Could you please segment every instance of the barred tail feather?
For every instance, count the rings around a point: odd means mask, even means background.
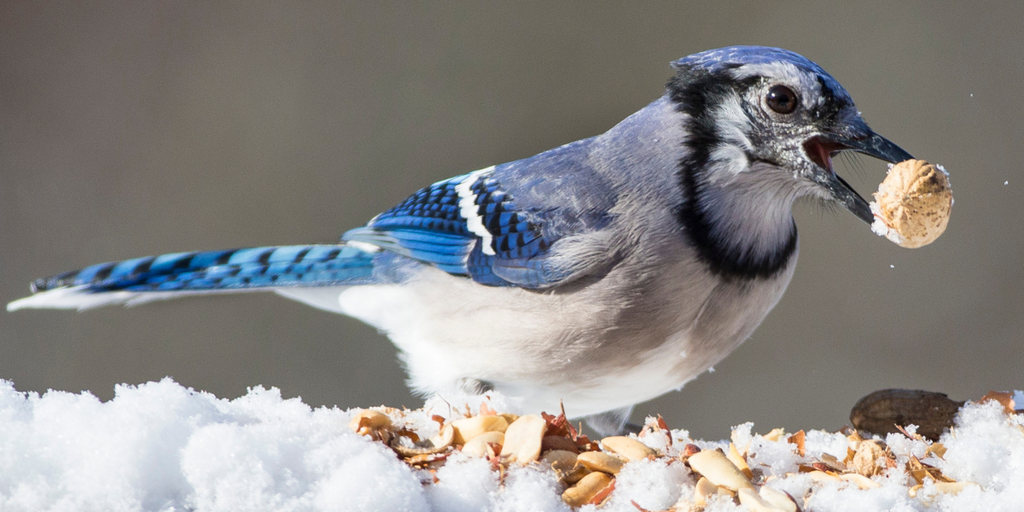
[[[368,244],[348,243],[337,245],[282,246],[168,254],[100,264],[36,281],[31,286],[33,295],[7,304],[8,312],[26,308],[85,309],[114,304],[130,305],[155,300],[198,294],[266,290],[287,287],[315,287],[366,284],[372,281],[374,255],[379,250]]]

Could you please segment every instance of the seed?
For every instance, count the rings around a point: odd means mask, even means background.
[[[624,461],[616,456],[601,452],[584,452],[577,457],[577,461],[591,470],[598,471],[613,475],[617,474],[625,464]]]
[[[514,462],[524,465],[537,460],[540,456],[542,440],[546,429],[546,421],[538,415],[531,414],[520,417],[508,426],[505,432],[505,442],[502,448],[501,455],[503,461]]]
[[[827,483],[838,482],[842,480],[837,476],[826,473],[822,471],[812,471],[807,474],[816,482],[823,483]]]
[[[646,459],[650,456],[656,456],[657,452],[634,438],[623,436],[613,436],[602,439],[601,443],[604,449],[617,454],[632,462]]]
[[[562,495],[562,500],[571,507],[580,507],[589,503],[593,500],[613,482],[613,478],[602,472],[592,472],[583,477],[576,485],[566,490]]]
[[[492,432],[485,432],[473,438],[463,445],[462,452],[475,457],[490,457],[498,455],[490,445],[495,444],[501,447],[504,443],[504,433],[491,431]]]
[[[739,453],[734,444],[730,442],[729,449],[729,453],[726,455],[730,462],[738,468],[744,475],[748,479],[752,478],[753,475],[747,463]]]
[[[766,486],[762,486],[759,491],[760,498],[777,509],[789,512],[797,512],[799,508],[790,495],[785,492]]]
[[[692,469],[706,478],[715,485],[736,491],[742,488],[754,488],[740,469],[730,462],[720,450],[704,450],[689,457],[688,462]]]
[[[454,444],[465,444],[472,439],[486,432],[504,432],[508,427],[508,422],[502,416],[476,416],[462,419],[451,422],[454,429]]]
[[[712,483],[705,477],[701,477],[695,486],[694,503],[699,508],[703,508],[706,504],[707,497],[718,492],[719,487]]]
[[[855,484],[861,489],[868,489],[882,487],[879,483],[874,481],[867,477],[857,473],[847,473],[839,475],[839,478],[845,481],[853,482]]]
[[[684,447],[682,457],[685,459],[691,456],[696,453],[700,452],[701,450],[697,445],[691,444],[686,444]]]
[[[742,488],[737,492],[740,503],[748,508],[752,512],[796,512],[795,503],[790,501],[788,505],[793,505],[793,509],[777,507],[773,504],[766,501],[751,488]]]

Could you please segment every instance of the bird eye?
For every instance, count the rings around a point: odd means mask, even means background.
[[[766,104],[775,112],[781,114],[790,114],[798,107],[799,100],[795,92],[790,88],[784,85],[775,85],[770,88],[766,96]]]

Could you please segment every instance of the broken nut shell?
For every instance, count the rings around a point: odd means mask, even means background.
[[[354,415],[349,425],[350,429],[361,435],[367,435],[373,431],[387,429],[391,427],[392,423],[390,417],[379,411],[368,409],[360,411]]]
[[[445,451],[451,446],[454,435],[454,429],[450,423],[443,426],[440,432],[435,436],[425,441],[421,441],[410,447],[401,442],[403,437],[399,436],[394,438],[390,444],[391,448],[402,457],[406,458],[439,453]]]

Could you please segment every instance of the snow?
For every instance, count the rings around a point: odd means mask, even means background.
[[[18,392],[10,381],[0,381],[0,511],[247,511],[377,510],[382,511],[570,511],[559,497],[563,489],[552,471],[537,464],[509,467],[502,477],[490,462],[456,452],[434,473],[410,468],[381,443],[353,433],[348,426],[353,412],[334,408],[311,408],[298,399],[283,399],[276,388],[253,387],[245,396],[230,400],[185,388],[169,378],[136,386],[117,385],[114,399],[103,403],[91,394],[50,391],[44,394]],[[929,442],[891,433],[885,440],[900,463],[917,457],[955,480],[975,482],[956,494],[942,492],[929,477],[912,497],[902,465],[872,479],[881,486],[864,491],[849,482],[820,483],[798,468],[825,453],[843,459],[848,443],[845,435],[813,430],[806,432],[804,456],[784,437],[759,435],[751,422],[736,427],[726,441],[693,440],[685,430],[647,432],[640,441],[675,458],[689,442],[705,449],[728,448],[729,442],[747,450],[750,468],[774,476],[764,485],[790,493],[808,509],[819,512],[857,510],[935,511],[1016,510],[1024,498],[1024,415],[1007,415],[1000,404],[992,402],[969,403],[960,411],[955,427],[940,440],[947,450],[941,459],[928,451]],[[662,458],[628,463],[616,478],[616,489],[602,506],[587,505],[580,510],[595,511],[684,510],[693,497],[694,475],[679,461]],[[410,428],[438,430],[432,414],[451,420],[478,413],[481,401],[499,411],[518,412],[516,402],[497,395],[434,398],[421,410],[407,412],[402,418]],[[747,510],[726,497],[717,497],[708,501],[707,512]],[[1024,404],[1024,393],[1015,392],[1016,403]]]

